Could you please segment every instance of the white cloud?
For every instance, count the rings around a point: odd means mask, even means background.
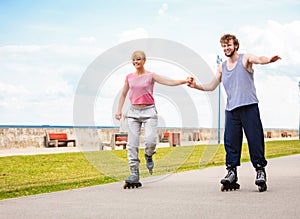
[[[81,42],[88,43],[92,43],[96,42],[96,38],[92,36],[88,37],[80,37],[79,40]]]
[[[27,27],[32,31],[36,31],[45,32],[51,34],[55,32],[56,33],[65,33],[69,32],[70,28],[69,28],[65,26],[53,25],[49,25],[42,23],[38,24],[30,25]]]
[[[158,14],[162,16],[163,15],[165,15],[168,8],[168,4],[166,3],[165,3],[159,8],[158,13]]]
[[[298,89],[298,81],[286,76],[274,76],[263,79],[256,80],[257,93],[260,101],[259,106],[260,106],[261,116],[263,123],[264,127],[269,128],[297,128],[299,120],[298,121],[299,116]]]
[[[240,29],[242,41],[241,44],[241,49],[246,47],[249,52],[259,55],[263,55],[270,56],[278,54],[282,57],[282,60],[277,64],[281,66],[284,65],[286,66],[291,65],[300,65],[300,58],[300,21],[299,20],[288,23],[282,24],[278,22],[274,21],[268,21],[266,26],[245,26]]]
[[[55,45],[13,45],[0,47],[0,74],[1,78],[0,89],[0,118],[1,124],[55,124],[68,125],[72,124],[73,118],[73,103],[74,95],[78,82],[88,65],[96,56],[100,54],[100,49],[93,46],[77,46]]]
[[[119,34],[119,39],[118,41],[119,43],[132,40],[142,38],[147,38],[148,36],[147,31],[143,28],[138,28],[134,29],[126,30]]]
[[[16,84],[5,84],[0,82],[0,109],[4,109],[10,111],[10,110],[19,109],[23,108],[23,106],[31,95],[31,92],[24,85]]]
[[[179,21],[179,17],[171,15],[168,11],[169,7],[170,6],[166,3],[162,3],[164,4],[158,9],[158,18],[160,19],[164,19],[168,21],[174,22],[178,22]]]
[[[16,95],[24,95],[29,94],[28,90],[22,85],[18,86],[19,85],[9,84],[5,84],[0,82],[0,92],[1,96]]]

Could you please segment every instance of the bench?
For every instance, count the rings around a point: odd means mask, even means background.
[[[53,147],[64,146],[68,146],[69,141],[70,142],[73,143],[74,148],[76,145],[76,140],[74,139],[68,139],[67,133],[47,133],[46,136],[46,147],[55,146]]]
[[[291,137],[293,136],[289,133],[287,132],[289,131],[284,131],[281,133],[281,137]]]
[[[270,131],[268,131],[266,135],[266,138],[272,138],[272,132]]]
[[[180,142],[180,133],[178,132],[163,132],[162,135],[160,142],[165,143],[167,143],[168,142],[170,146],[174,146],[179,145],[179,147],[181,143]]]
[[[126,150],[128,135],[127,133],[114,133],[111,135],[111,139],[110,142],[102,142],[102,150],[104,146],[108,146],[111,147],[112,150],[115,150],[115,147],[118,146],[122,146],[124,150],[125,148]]]
[[[163,132],[162,135],[161,142],[165,143],[168,142],[169,142],[170,133],[168,132]]]

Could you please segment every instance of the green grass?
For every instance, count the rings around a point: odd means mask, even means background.
[[[114,151],[105,151],[78,153],[69,153],[42,155],[0,157],[0,200],[4,199],[36,194],[79,188],[113,182],[122,181],[129,175],[129,169],[127,163],[127,150],[118,150]],[[224,165],[225,157],[225,153],[223,145],[199,145],[193,146],[162,148],[157,148],[157,152],[154,156],[155,164],[154,175],[160,175],[209,167],[211,166]],[[296,154],[300,153],[300,140],[289,140],[287,141],[274,141],[266,142],[266,158],[271,158]],[[148,177],[149,173],[145,167],[145,160],[143,157],[143,152],[141,149],[140,154],[141,163],[140,168],[141,177]],[[242,158],[242,162],[250,161],[247,144],[243,144]]]

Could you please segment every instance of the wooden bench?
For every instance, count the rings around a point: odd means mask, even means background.
[[[55,146],[53,147],[64,146],[68,146],[69,141],[70,142],[73,143],[74,148],[76,145],[76,140],[74,139],[68,139],[67,133],[47,133],[46,136],[46,147]]]
[[[124,150],[125,149],[126,149],[128,137],[128,134],[126,133],[114,133],[111,135],[111,139],[110,142],[102,142],[103,146],[102,144],[102,150],[104,146],[112,147],[110,148],[113,150],[115,150],[115,147],[118,146],[122,146]]]

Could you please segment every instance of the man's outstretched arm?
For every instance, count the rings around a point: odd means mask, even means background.
[[[275,62],[280,59],[282,58],[277,55],[273,56],[270,58],[263,56],[257,56],[250,54],[248,54],[248,61],[253,64],[268,64],[274,62]]]

